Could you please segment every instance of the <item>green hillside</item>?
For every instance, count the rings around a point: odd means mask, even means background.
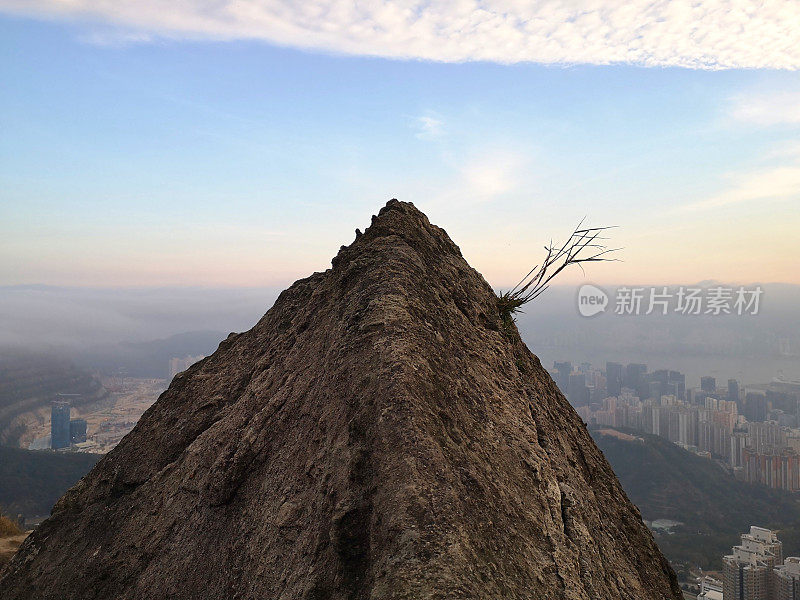
[[[47,515],[55,503],[63,493],[89,472],[101,457],[100,455],[43,451],[32,451],[0,446],[0,505],[3,513],[14,516],[21,513],[29,518],[35,516]]]
[[[645,520],[668,519],[685,523],[671,535],[662,534],[655,536],[663,552],[674,563],[686,563],[709,568],[721,568],[721,558],[738,539],[739,534],[748,530],[751,524],[782,530],[778,537],[784,542],[784,555],[797,555],[800,551],[800,500],[792,494],[738,481],[715,462],[695,455],[662,438],[637,432],[633,433],[645,441],[625,441],[593,430],[592,436],[611,464],[630,499],[637,505]]]

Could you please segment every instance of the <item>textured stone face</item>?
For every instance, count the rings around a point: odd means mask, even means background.
[[[329,270],[299,281],[281,294],[274,306],[251,331],[229,336],[215,353],[177,377],[131,433],[55,506],[52,517],[31,535],[0,580],[3,598],[248,599],[425,599],[429,598],[544,599],[680,599],[676,578],[583,425],[540,364],[513,331],[503,331],[491,287],[466,262],[448,236],[411,205],[391,200],[354,244],[342,248]]]

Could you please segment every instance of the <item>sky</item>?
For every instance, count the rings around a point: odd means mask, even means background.
[[[468,259],[496,288],[513,284],[541,258],[543,244],[563,238],[583,217],[589,225],[614,225],[612,244],[623,248],[619,261],[564,275],[563,282],[682,285],[700,281],[800,283],[800,4],[796,2],[670,2],[650,0],[359,2],[95,0],[0,0],[0,286],[36,284],[79,286],[280,286],[330,266],[330,259],[391,197],[412,202],[448,232]]]

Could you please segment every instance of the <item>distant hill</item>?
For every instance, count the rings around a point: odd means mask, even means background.
[[[0,507],[3,513],[12,516],[22,514],[28,518],[35,516],[48,515],[53,505],[67,490],[84,476],[100,459],[101,455],[44,451],[33,451],[0,446]]]
[[[82,351],[76,351],[74,355],[77,363],[109,375],[115,374],[123,368],[129,376],[147,378],[167,378],[169,361],[173,357],[181,358],[186,356],[209,355],[215,351],[220,343],[229,334],[218,331],[195,331],[177,334],[166,338],[144,342],[126,342],[95,347]]]
[[[754,524],[782,530],[779,538],[784,542],[784,555],[796,555],[800,550],[800,502],[797,495],[739,481],[714,462],[691,453],[660,437],[634,432],[642,441],[627,441],[593,430],[592,436],[611,464],[631,501],[638,506],[645,520],[668,519],[685,523],[671,535],[657,535],[657,542],[667,557],[675,563],[688,563],[710,568],[720,568],[722,555],[728,553],[740,534]]]

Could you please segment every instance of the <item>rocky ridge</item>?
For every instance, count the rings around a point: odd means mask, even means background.
[[[392,200],[373,218],[370,227],[332,260],[332,268],[294,283],[250,331],[229,335],[216,352],[177,377],[129,435],[56,504],[51,517],[27,539],[0,579],[4,599],[121,599],[420,599],[425,598],[680,599],[675,577],[586,428],[514,329],[503,328],[491,287],[464,259],[455,243],[411,204]]]

